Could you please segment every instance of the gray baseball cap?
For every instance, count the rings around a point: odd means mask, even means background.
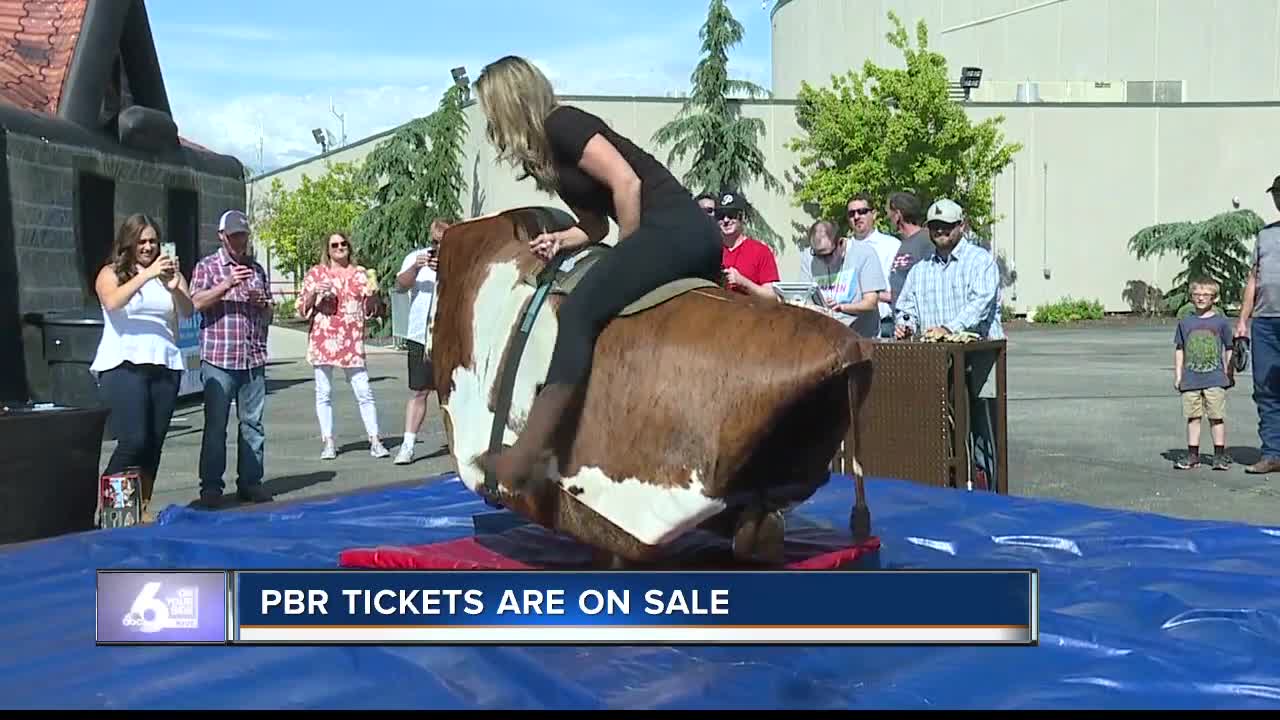
[[[953,224],[961,222],[964,217],[962,208],[956,203],[949,199],[940,199],[931,205],[927,212],[927,223],[938,222],[949,224]]]
[[[250,232],[249,221],[243,212],[236,210],[229,210],[221,216],[218,227],[219,231],[229,234],[246,233]]]

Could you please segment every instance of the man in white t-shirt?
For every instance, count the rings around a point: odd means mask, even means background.
[[[428,246],[410,252],[405,258],[396,277],[396,286],[408,290],[410,301],[405,339],[408,347],[408,384],[411,394],[406,405],[404,439],[394,460],[395,464],[408,464],[413,460],[416,435],[425,417],[427,394],[435,389],[433,366],[431,362],[427,330],[429,319],[434,312],[438,259],[437,247],[448,224],[437,218],[430,226],[431,242]]]
[[[809,229],[809,247],[801,253],[800,274],[802,281],[816,283],[827,306],[837,319],[865,338],[874,339],[881,333],[877,305],[880,293],[889,288],[879,260],[869,245],[838,236],[835,225],[828,221],[818,221]]]
[[[878,215],[872,204],[870,195],[866,193],[859,193],[849,200],[847,207],[848,218],[854,241],[867,244],[874,250],[880,262],[883,274],[886,279],[891,276],[892,265],[901,245],[901,241],[897,238],[881,232],[876,228]],[[892,337],[894,332],[894,319],[892,305],[888,300],[891,294],[886,291],[882,296],[878,304],[881,337]]]

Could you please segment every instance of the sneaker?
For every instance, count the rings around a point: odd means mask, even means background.
[[[414,456],[414,446],[410,444],[402,444],[394,460],[394,464],[401,465],[412,463]]]
[[[1215,455],[1213,462],[1212,469],[1216,471],[1225,471],[1229,470],[1232,464],[1231,458],[1225,454]]]
[[[337,455],[335,446],[332,440],[325,441],[320,457],[323,460],[328,460],[335,459]]]
[[[375,458],[383,458],[390,455],[389,451],[385,448],[380,439],[376,439],[371,440],[370,449],[370,455]]]
[[[1177,462],[1174,467],[1180,470],[1197,469],[1200,465],[1199,457],[1192,457],[1188,455],[1186,458]]]

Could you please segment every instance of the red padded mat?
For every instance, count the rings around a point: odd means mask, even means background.
[[[382,546],[346,549],[340,553],[339,566],[347,568],[406,570],[459,570],[589,569],[592,565],[592,550],[571,539],[534,525],[522,525],[502,532],[415,546]],[[787,532],[785,568],[799,570],[828,570],[857,566],[877,557],[881,542],[876,536],[856,545],[848,536],[824,528],[802,527]],[[694,533],[675,544],[668,558],[657,567],[733,569],[744,567],[734,561],[727,541],[702,533]]]

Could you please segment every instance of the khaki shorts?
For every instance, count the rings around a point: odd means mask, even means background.
[[[1182,399],[1184,416],[1188,419],[1200,418],[1206,415],[1212,420],[1225,420],[1226,392],[1225,388],[1208,388],[1201,390],[1187,391],[1182,393]]]

